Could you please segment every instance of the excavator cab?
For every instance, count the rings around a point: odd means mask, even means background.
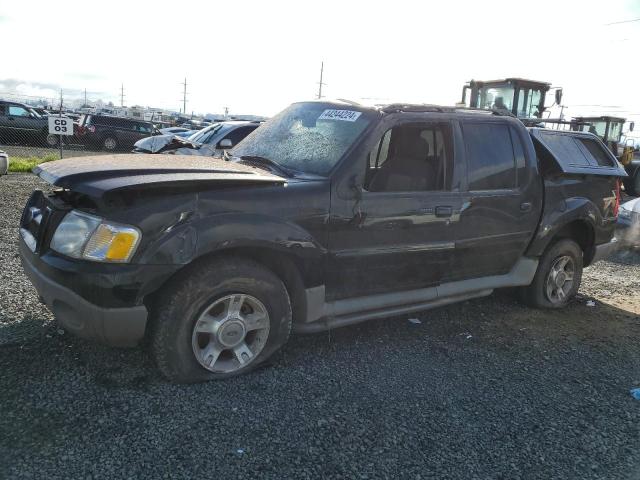
[[[492,110],[511,114],[519,118],[541,118],[545,107],[546,93],[552,88],[550,83],[518,78],[509,78],[500,80],[482,81],[472,80],[463,87],[461,104],[468,107],[482,109]],[[556,103],[559,103],[561,96],[561,90],[556,90]]]
[[[571,120],[574,122],[573,130],[589,132],[598,136],[607,146],[614,155],[625,165],[630,162],[633,156],[633,147],[626,147],[620,143],[622,134],[623,126],[626,121],[626,118],[607,116],[600,116],[598,117],[576,117]],[[633,131],[633,121],[630,125],[630,131]]]

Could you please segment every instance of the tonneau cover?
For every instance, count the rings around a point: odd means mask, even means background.
[[[570,131],[563,131],[540,128],[528,128],[535,145],[545,149],[564,173],[597,175],[623,177],[627,176],[624,168],[599,138],[591,133]]]

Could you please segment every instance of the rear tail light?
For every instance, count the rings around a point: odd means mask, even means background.
[[[96,129],[95,130],[95,126],[90,125],[86,127],[88,131],[91,131],[89,132],[94,133]]]
[[[616,202],[614,207],[614,211],[613,213],[616,218],[618,215],[619,210],[621,202],[621,182],[618,178],[616,181],[615,196],[616,194]]]

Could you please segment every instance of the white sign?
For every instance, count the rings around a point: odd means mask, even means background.
[[[344,110],[326,109],[320,116],[317,120],[336,120],[354,122],[358,119],[362,112],[353,111],[349,110]]]
[[[74,135],[74,130],[73,121],[71,118],[55,116],[56,115],[50,115],[48,118],[48,124],[49,134],[64,135]]]

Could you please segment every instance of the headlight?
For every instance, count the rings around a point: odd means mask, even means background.
[[[51,249],[57,252],[71,257],[104,262],[128,262],[135,252],[141,237],[140,231],[134,227],[112,223],[98,217],[79,212],[74,210],[68,213],[58,227],[50,244]]]
[[[624,208],[625,207],[620,207],[618,214],[619,217],[626,218],[630,218],[632,213],[631,211]]]

